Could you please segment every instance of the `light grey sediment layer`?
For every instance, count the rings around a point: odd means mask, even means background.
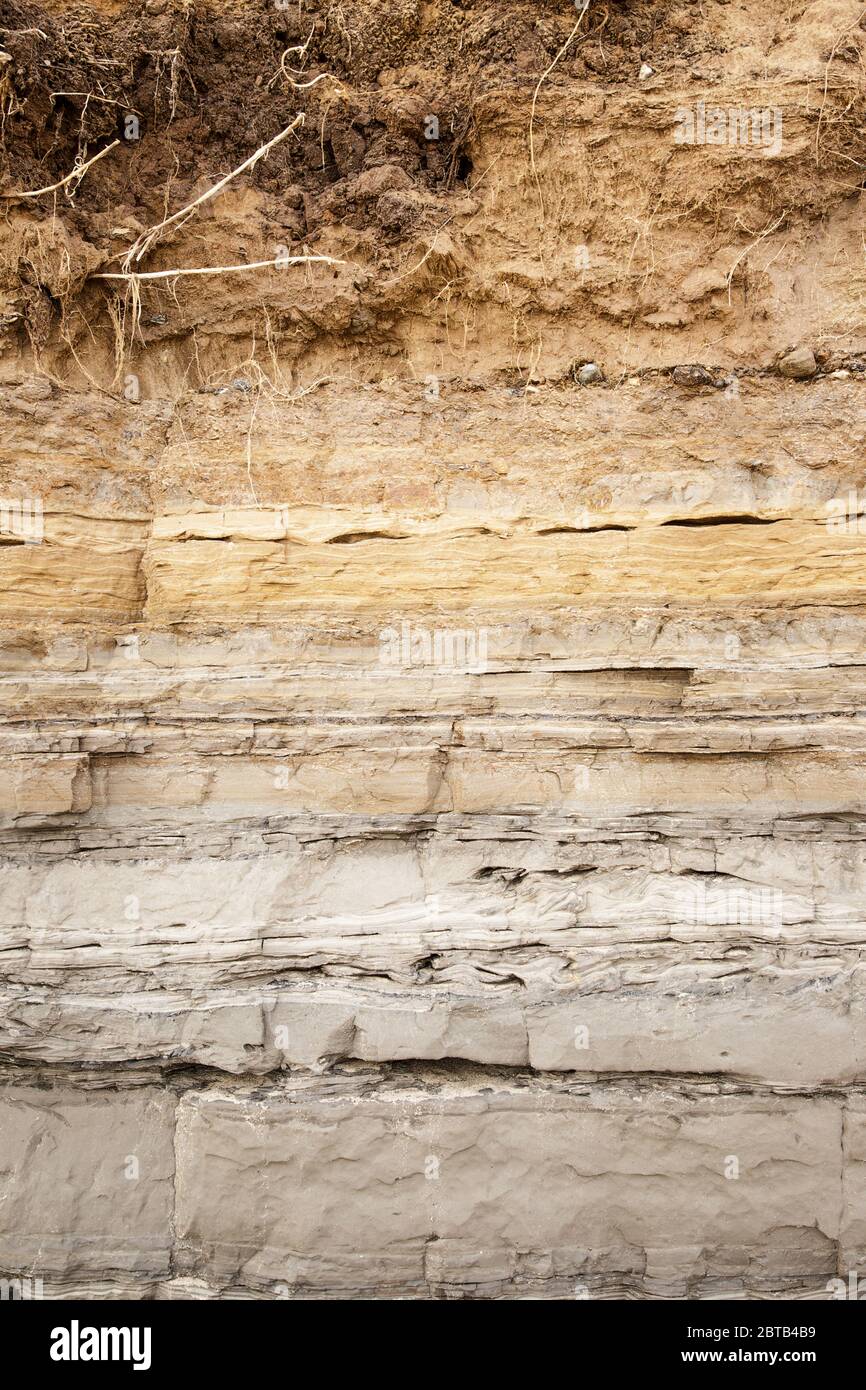
[[[177,1098],[157,1085],[125,1090],[90,1090],[44,1079],[41,1085],[29,1085],[26,1072],[18,1079],[8,1077],[0,1093],[0,1170],[3,1179],[0,1206],[0,1267],[13,1276],[29,1273],[47,1280],[74,1281],[102,1272],[104,1278],[165,1278],[170,1271],[175,1172],[173,1138]]]
[[[0,1054],[24,1060],[88,1066],[157,1061],[175,1068],[194,1065],[258,1075],[293,1067],[322,1071],[350,1058],[375,1062],[453,1059],[601,1076],[635,1073],[725,1076],[787,1088],[816,1087],[866,1081],[866,968],[855,949],[820,954],[786,949],[784,967],[773,950],[733,944],[698,961],[686,947],[583,951],[587,978],[579,983],[529,987],[418,986],[413,989],[363,982],[272,983],[267,987],[177,992],[156,991],[59,998],[46,987],[8,987],[0,992]]]
[[[342,1059],[382,1061],[454,1059],[588,1074],[703,1073],[789,1087],[831,1085],[865,1079],[866,1033],[863,1015],[866,865],[860,821],[844,817],[816,817],[772,823],[667,816],[614,821],[502,816],[363,821],[345,817],[297,818],[241,829],[237,840],[222,826],[175,836],[168,822],[156,836],[70,838],[61,853],[53,837],[10,843],[0,874],[0,1052],[10,1059],[91,1065],[147,1061],[261,1074],[285,1067],[325,1068]]]
[[[593,1297],[627,1285],[645,1295],[667,1297],[742,1295],[828,1297],[827,1281],[866,1258],[863,1212],[865,1109],[862,1092],[784,1095],[732,1086],[683,1083],[593,1084],[484,1069],[427,1069],[415,1066],[406,1071],[357,1067],[328,1077],[286,1078],[267,1086],[211,1081],[201,1088],[157,1094],[147,1079],[104,1072],[100,1081],[10,1086],[1,1097],[6,1182],[0,1262],[4,1274],[42,1276],[58,1296],[147,1289],[156,1296],[214,1296],[229,1291],[256,1297],[390,1296]]]

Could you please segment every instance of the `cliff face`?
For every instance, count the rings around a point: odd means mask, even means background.
[[[0,3],[3,222],[0,226],[0,1276],[38,1276],[55,1297],[826,1297],[827,1281],[865,1263],[866,427],[864,24],[858,2],[807,0],[780,16],[761,3],[518,3],[293,5],[101,1],[97,7]]]

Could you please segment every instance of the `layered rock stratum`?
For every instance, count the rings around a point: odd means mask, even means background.
[[[40,4],[2,3],[0,254],[0,1276],[41,1278],[50,1297],[383,1299],[817,1298],[866,1262],[866,965],[866,341],[864,19],[858,2],[536,3],[222,4],[215,0]],[[679,141],[684,113],[722,112],[725,142]]]

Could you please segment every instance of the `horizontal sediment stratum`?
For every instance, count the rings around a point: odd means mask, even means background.
[[[95,9],[38,4],[0,33],[2,227],[0,231],[0,1279],[38,1279],[53,1299],[816,1299],[866,1264],[866,456],[862,102],[866,23],[849,0],[801,6],[792,24],[756,4],[590,4],[581,28],[571,4],[298,6],[98,2]],[[205,201],[195,202],[304,112],[304,122]],[[119,110],[141,126],[83,171],[112,137]],[[199,268],[216,273],[118,283],[133,264],[144,274]],[[726,143],[704,143],[708,107],[726,112]],[[675,141],[675,113],[700,104],[703,122]],[[779,111],[767,128],[735,115]]]
[[[654,479],[654,514],[597,504],[588,518],[548,499],[552,467],[525,477],[522,508],[453,514],[432,495],[378,519],[326,503],[232,507],[230,479],[202,478],[202,496],[175,513],[158,485],[165,457],[157,445],[140,490],[129,585],[141,597],[134,622],[118,616],[113,588],[98,618],[52,608],[27,628],[6,618],[0,679],[3,879],[0,1049],[7,1062],[15,1196],[11,1247],[61,1295],[161,1297],[557,1297],[826,1297],[827,1281],[859,1259],[856,1134],[865,1069],[864,610],[858,598],[863,540],[828,529],[821,494],[842,494],[856,475],[840,468],[796,506],[785,473],[757,497],[732,467],[727,491],[718,481],[700,525],[678,498],[688,483]],[[10,565],[37,565],[48,603],[67,559],[48,499],[44,544],[6,549]],[[532,558],[533,602],[498,592],[477,548]],[[60,1123],[73,1170],[28,1177],[31,1144]],[[111,525],[111,507],[76,499],[67,481],[60,536]],[[95,1147],[111,1220],[84,1208],[69,1231],[68,1190],[84,1189]],[[647,429],[669,437],[674,387],[637,386],[622,393],[646,404]],[[458,626],[430,572],[436,556],[451,554],[466,572]],[[489,389],[473,408],[487,412],[489,440],[513,440],[511,398]],[[649,596],[639,609],[624,590],[608,595],[615,554]],[[405,419],[405,391],[378,391],[380,430]],[[560,586],[596,547],[586,586],[548,598],[551,574]],[[726,593],[745,572],[758,592],[773,563],[780,580],[756,601]],[[797,441],[775,386],[766,393],[777,439]],[[562,390],[559,416],[583,419],[596,397]],[[455,471],[465,445],[440,433],[438,450]],[[802,409],[814,410],[840,386],[816,384]],[[819,602],[799,605],[794,590],[824,583]],[[83,545],[98,594],[102,552]]]
[[[639,1291],[651,1297],[748,1296],[823,1297],[840,1259],[855,1258],[861,1246],[863,1092],[783,1095],[716,1082],[579,1082],[535,1071],[409,1065],[361,1068],[331,1076],[286,1076],[266,1084],[227,1084],[208,1072],[200,1083],[157,1084],[153,1074],[105,1073],[82,1084],[55,1072],[50,1087],[11,1082],[4,1101],[4,1127],[16,1148],[48,1143],[37,1173],[15,1164],[8,1179],[10,1212],[23,1234],[0,1251],[39,1264],[52,1296],[103,1296],[106,1269],[113,1270],[111,1289],[125,1297],[379,1298],[400,1297],[620,1297]],[[63,1194],[74,1183],[82,1190],[73,1212]],[[367,1246],[359,1252],[355,1222],[367,1233]]]

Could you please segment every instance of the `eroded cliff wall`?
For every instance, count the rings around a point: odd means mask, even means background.
[[[866,1262],[863,1219],[866,941],[866,424],[864,24],[859,3],[556,3],[222,4],[101,2],[97,7],[0,3],[3,222],[0,226],[0,904],[0,1273],[39,1276],[53,1297],[826,1297],[827,1281]]]

